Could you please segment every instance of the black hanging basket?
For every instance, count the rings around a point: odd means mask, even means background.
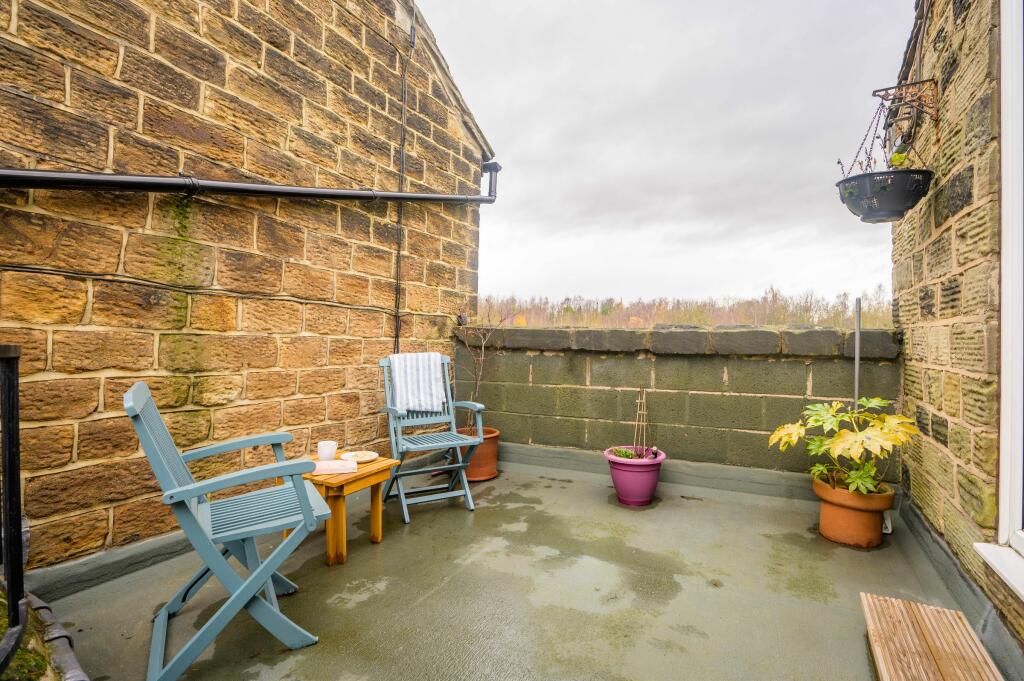
[[[928,193],[934,173],[926,169],[891,169],[885,171],[864,173],[845,178],[836,183],[841,202],[864,223],[881,223],[899,220]]]

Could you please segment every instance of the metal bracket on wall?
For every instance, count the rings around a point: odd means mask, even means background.
[[[880,89],[874,90],[871,95],[890,103],[889,108],[893,115],[899,116],[900,110],[906,107],[924,114],[930,117],[932,121],[938,121],[938,88],[935,79],[927,79]]]

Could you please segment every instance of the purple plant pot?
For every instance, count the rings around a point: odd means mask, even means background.
[[[666,457],[665,452],[659,450],[656,457],[641,459],[626,459],[613,455],[611,450],[619,448],[638,451],[642,448],[630,446],[620,446],[606,449],[603,453],[609,464],[612,480],[620,503],[632,506],[645,506],[651,503],[657,486],[661,465]],[[652,448],[648,448],[645,453],[650,453]]]

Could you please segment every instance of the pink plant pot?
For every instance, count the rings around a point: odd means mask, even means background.
[[[656,457],[643,459],[626,459],[613,455],[611,450],[619,448],[638,451],[642,448],[629,446],[606,448],[604,455],[609,464],[612,481],[620,503],[632,506],[645,506],[651,504],[657,485],[661,466],[666,457],[664,451],[659,451]],[[652,450],[648,447],[647,452]]]

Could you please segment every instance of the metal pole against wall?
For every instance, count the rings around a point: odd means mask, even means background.
[[[854,312],[855,316],[854,345],[854,406],[859,401],[860,365],[861,343],[861,297],[855,299],[855,308]]]
[[[8,629],[0,642],[0,674],[4,671],[17,649],[27,620],[27,601],[25,597],[22,533],[20,463],[19,396],[18,392],[20,345],[0,345],[0,441],[2,452],[2,503],[0,509],[2,513],[3,543],[2,549],[4,578],[7,594],[7,617]]]

